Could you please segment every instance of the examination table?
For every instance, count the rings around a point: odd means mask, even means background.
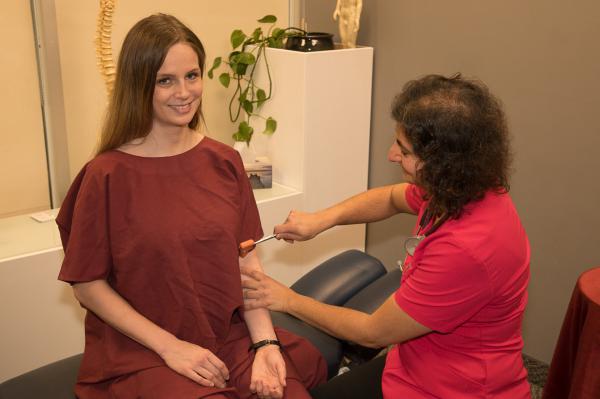
[[[324,262],[312,270],[290,287],[297,292],[309,296],[326,303],[350,308],[371,313],[391,295],[399,286],[401,275],[399,269],[388,273],[379,260],[360,251],[348,250]],[[73,389],[82,355],[78,354],[52,363],[6,381],[0,384],[0,399],[74,399]],[[381,349],[368,349],[352,343],[341,341],[326,334],[287,314],[273,312],[272,316],[274,324],[304,337],[314,344],[322,353],[327,363],[330,378],[337,374],[341,364],[359,364],[374,357]]]

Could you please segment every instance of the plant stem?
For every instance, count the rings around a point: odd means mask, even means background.
[[[237,86],[235,91],[231,98],[229,105],[229,113],[231,122],[234,122],[238,120],[241,110],[241,104],[238,100],[238,104],[237,111],[235,117],[233,117],[232,109],[234,100],[237,98],[237,93],[242,91],[241,90],[241,86],[240,81],[239,75],[238,77],[236,77],[237,82]]]

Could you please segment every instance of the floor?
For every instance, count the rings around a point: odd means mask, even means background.
[[[548,370],[548,366],[547,364],[525,354],[523,354],[524,365],[528,372],[528,379],[530,383],[531,387],[532,399],[540,399],[542,395],[542,391],[545,383],[547,379]]]

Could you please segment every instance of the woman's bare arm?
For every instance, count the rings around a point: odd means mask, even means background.
[[[354,196],[326,209],[312,213],[296,211],[291,211],[284,223],[275,227],[274,231],[278,237],[290,241],[305,241],[328,229],[337,225],[342,225],[366,223],[382,220],[399,213],[415,214],[406,201],[405,194],[409,185],[404,183],[372,189]]]

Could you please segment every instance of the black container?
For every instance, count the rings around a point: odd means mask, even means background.
[[[327,50],[331,50],[334,48],[333,39],[333,34],[321,32],[305,32],[307,33],[288,37],[286,41],[285,48],[289,50],[306,52],[310,52]]]

